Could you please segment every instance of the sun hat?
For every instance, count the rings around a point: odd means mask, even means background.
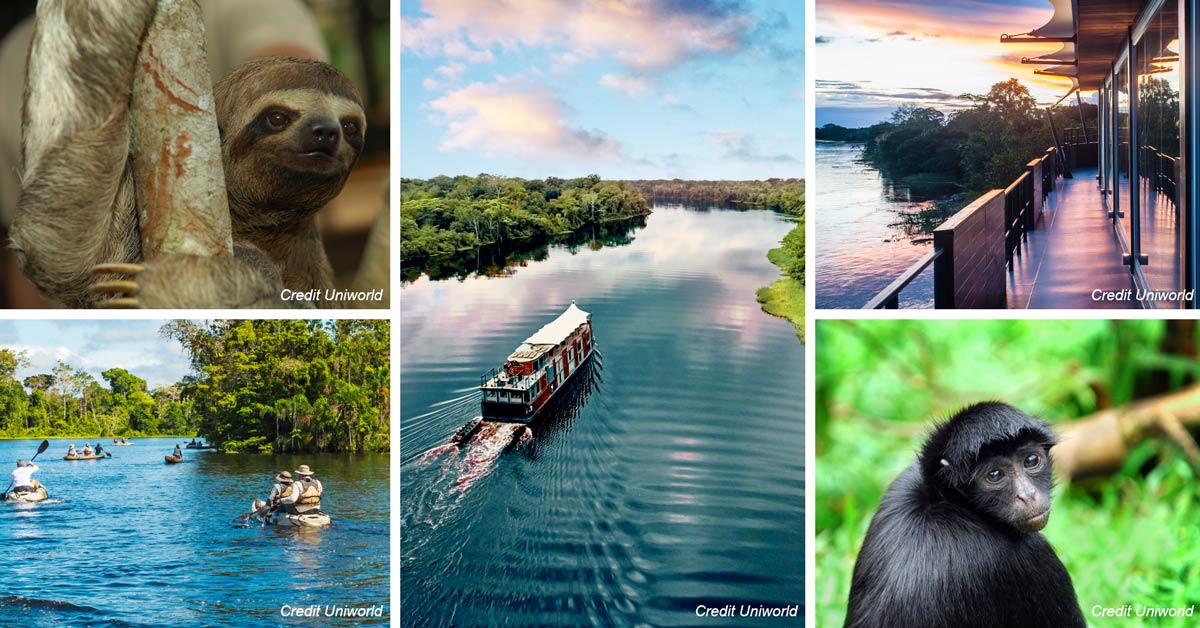
[[[298,469],[294,471],[297,475],[308,476],[314,475],[313,474],[308,465],[300,465]]]
[[[291,474],[287,470],[279,472],[275,479],[280,482],[289,483],[293,481]]]

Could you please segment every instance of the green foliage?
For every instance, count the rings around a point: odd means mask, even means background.
[[[179,341],[189,354],[196,376],[182,384],[183,393],[191,400],[198,434],[226,450],[317,451],[387,451],[390,447],[390,329],[388,320],[344,320],[326,322],[310,320],[266,320],[197,322],[177,320],[162,327],[161,334]]]
[[[931,423],[970,403],[990,399],[1008,402],[1052,422],[1066,421],[1200,380],[1200,364],[1178,346],[1197,344],[1196,327],[1185,321],[1139,320],[1115,321],[924,321],[868,320],[817,322],[816,386],[817,448],[816,501],[817,625],[842,625],[853,564],[872,515],[887,485],[911,462]],[[1081,606],[1087,614],[1092,605],[1115,606],[1136,602],[1170,606],[1200,604],[1200,529],[1194,523],[1200,515],[1200,487],[1183,455],[1173,446],[1153,439],[1142,444],[1119,474],[1089,485],[1071,485],[1055,498],[1053,514],[1045,533],[1072,574]],[[1186,626],[1195,618],[1141,620],[1090,618],[1093,626]]]
[[[191,412],[191,400],[180,397],[177,387],[161,387],[149,392],[145,381],[123,369],[113,368],[102,373],[112,389],[103,387],[87,372],[60,361],[50,374],[34,374],[20,382],[15,379],[15,371],[29,363],[22,353],[0,348],[0,436],[11,437],[81,436],[92,435],[100,437],[186,434],[195,432],[195,418]],[[165,423],[161,417],[170,417]]]
[[[577,231],[586,226],[647,215],[649,208],[644,198],[624,182],[600,180],[596,175],[568,180],[553,177],[542,180],[528,180],[481,174],[477,176],[437,177],[428,180],[401,179],[401,263],[409,266],[487,245],[510,245],[516,242],[534,246]]]
[[[800,179],[789,179],[773,178],[760,181],[702,180],[636,180],[628,182],[647,199],[750,209],[767,209],[779,211],[803,218],[805,191],[804,181]]]
[[[865,129],[830,129],[834,136],[865,136],[864,158],[893,179],[917,180],[921,178],[956,182],[975,195],[991,189],[1004,188],[1021,174],[1026,163],[1038,157],[1055,142],[1044,110],[1039,109],[1029,90],[1014,78],[993,85],[986,95],[968,95],[975,103],[972,107],[948,115],[934,108],[919,108],[907,104],[893,112],[891,121]],[[1067,128],[1080,127],[1079,107],[1074,104],[1054,110],[1055,125],[1061,141]],[[1096,106],[1085,104],[1082,110],[1090,128],[1095,128]]]

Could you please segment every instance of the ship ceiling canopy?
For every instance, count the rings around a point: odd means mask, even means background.
[[[1127,37],[1127,33],[1146,0],[1048,0],[1054,9],[1054,15],[1049,23],[1024,35],[1000,37],[1002,42],[1059,41],[1073,41],[1077,71],[1075,75],[1082,89],[1095,90],[1101,86]],[[1064,61],[1068,59],[1058,57],[1064,50],[1041,57],[1047,60]]]
[[[585,324],[590,319],[590,314],[580,309],[573,303],[559,316],[553,321],[547,324],[524,341],[526,345],[556,345],[562,342],[581,325]]]

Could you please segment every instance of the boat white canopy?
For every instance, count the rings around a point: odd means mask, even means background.
[[[578,308],[573,301],[569,307],[553,321],[544,326],[524,341],[525,345],[557,345],[564,340],[580,326],[586,323],[590,318],[590,314]]]

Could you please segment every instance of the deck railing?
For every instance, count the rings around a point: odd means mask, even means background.
[[[894,309],[899,307],[900,293],[932,264],[934,274],[934,307],[939,308],[990,308],[1006,306],[1006,269],[1011,267],[1029,233],[1037,228],[1041,218],[1042,208],[1057,179],[1063,174],[1063,159],[1058,150],[1052,147],[1026,165],[1025,172],[1003,190],[993,190],[976,199],[934,230],[934,248],[908,267],[893,281],[864,305],[864,309]],[[1094,144],[1067,144],[1072,160],[1076,150],[1093,148]],[[1154,166],[1160,172],[1169,170],[1164,161]]]

